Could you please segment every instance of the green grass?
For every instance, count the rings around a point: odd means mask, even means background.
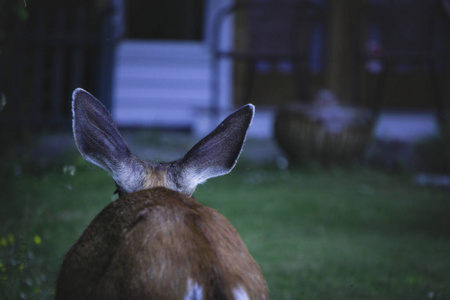
[[[364,169],[346,170],[335,170],[308,172],[287,172],[272,170],[255,170],[236,172],[225,179],[216,179],[198,189],[197,198],[204,203],[217,208],[228,217],[242,235],[255,259],[259,261],[269,285],[273,299],[426,299],[430,296],[436,299],[448,299],[450,294],[450,195],[447,191],[420,188],[411,186],[409,177],[404,175],[391,175],[378,171]]]
[[[255,259],[259,262],[269,286],[272,299],[450,299],[450,191],[412,186],[409,175],[402,174],[388,174],[381,171],[359,168],[346,170],[340,169],[305,171],[284,171],[268,168],[259,168],[245,164],[226,176],[213,179],[198,188],[195,197],[201,202],[222,212],[239,231]],[[31,157],[2,158],[0,168],[0,264],[0,299],[52,299],[55,278],[65,253],[96,214],[112,200],[114,185],[106,172],[85,162],[78,154],[72,153],[54,162],[36,160]]]

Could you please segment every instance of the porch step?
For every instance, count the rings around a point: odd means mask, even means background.
[[[116,57],[116,64],[113,93],[113,102],[112,113],[114,118],[119,126],[185,127],[195,126],[196,110],[204,110],[209,106],[210,58],[206,45],[200,42],[188,42],[172,41],[168,42],[156,41],[125,40],[119,45]]]

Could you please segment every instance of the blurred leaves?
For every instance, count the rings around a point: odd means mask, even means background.
[[[30,239],[10,233],[5,236],[0,237],[0,299],[48,299],[51,294],[51,290],[43,286],[47,283],[47,277],[42,270],[37,270],[36,265],[36,247],[43,242],[39,235],[35,235],[33,239],[34,243],[30,243]]]
[[[0,0],[0,16],[3,18],[7,18],[11,17],[16,18],[23,21],[27,20],[28,16],[27,5],[27,0]]]

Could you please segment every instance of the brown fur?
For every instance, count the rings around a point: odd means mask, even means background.
[[[56,299],[182,299],[187,291],[187,278],[203,287],[203,299],[232,299],[232,289],[240,286],[245,289],[250,299],[269,299],[266,285],[257,264],[250,255],[245,245],[232,225],[217,211],[199,204],[195,199],[165,188],[155,188],[126,195],[107,206],[93,221],[67,255],[58,278],[56,293]]]

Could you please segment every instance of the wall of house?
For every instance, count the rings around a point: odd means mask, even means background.
[[[306,101],[313,99],[316,92],[321,89],[327,89],[333,92],[342,103],[366,106],[371,106],[374,99],[377,79],[376,74],[369,72],[362,61],[357,66],[358,50],[357,41],[360,40],[360,49],[365,47],[367,32],[361,30],[361,26],[367,23],[361,12],[365,1],[361,0],[342,0],[338,1],[328,1],[328,14],[326,18],[326,29],[323,33],[323,47],[320,54],[323,67],[317,70],[310,70],[306,83],[310,93]],[[298,80],[292,72],[277,72],[277,68],[267,68],[261,67],[250,83],[248,79],[249,66],[243,63],[237,63],[234,67],[234,101],[238,104],[249,102],[266,105],[276,105],[295,101],[299,101]],[[383,106],[390,108],[433,108],[431,81],[428,70],[422,67],[413,67],[406,65],[398,64],[388,73],[384,93]],[[438,66],[438,80],[442,89],[442,95],[445,107],[450,107],[450,64]],[[248,39],[248,21],[246,17],[240,17],[235,19],[235,41],[236,47],[243,45]],[[246,0],[236,1],[240,4]],[[357,70],[361,72],[358,76]]]

